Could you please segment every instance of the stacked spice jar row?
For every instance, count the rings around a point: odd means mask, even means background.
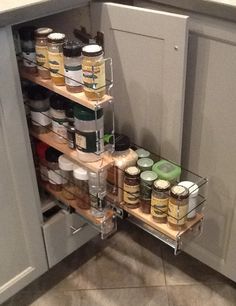
[[[58,94],[53,93],[38,85],[33,85],[26,82],[22,85],[25,105],[27,106],[27,117],[33,131],[38,134],[47,133],[53,130],[53,138],[55,142],[68,144],[69,148],[76,149],[77,155],[80,160],[84,162],[91,162],[96,161],[100,158],[99,154],[104,151],[104,142],[103,138],[104,134],[104,117],[102,109],[95,112],[68,99]]]
[[[91,100],[101,100],[105,94],[106,81],[105,80],[105,65],[102,47],[96,44],[84,45],[77,41],[72,41],[66,40],[65,34],[61,33],[56,33],[50,28],[37,28],[28,26],[19,29],[24,69],[29,73],[34,74],[38,74],[43,79],[51,79],[56,86],[66,85],[66,89],[71,92],[75,93],[84,91],[87,98]]]
[[[77,207],[87,210],[90,210],[92,215],[97,218],[102,218],[105,216],[106,210],[104,198],[106,193],[106,173],[105,171],[97,173],[88,171],[84,168],[77,165],[65,155],[57,150],[38,140],[35,145],[35,150],[37,157],[38,179],[48,186],[49,189],[60,193],[64,199],[70,203],[70,201],[74,201]]]

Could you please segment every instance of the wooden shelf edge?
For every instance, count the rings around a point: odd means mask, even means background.
[[[102,100],[96,101],[92,101],[87,98],[83,92],[79,93],[73,93],[69,92],[66,88],[66,86],[56,86],[50,79],[48,80],[43,79],[39,76],[38,75],[30,74],[24,71],[23,67],[19,67],[19,70],[21,77],[44,87],[69,99],[92,110],[99,109],[105,107],[109,102],[113,100],[113,96],[105,95]]]

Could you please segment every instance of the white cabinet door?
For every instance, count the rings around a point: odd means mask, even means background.
[[[0,29],[0,39],[2,51],[0,55],[0,64],[1,68],[0,79],[0,173],[0,201],[1,205],[0,224],[0,304],[9,297],[35,279],[47,270],[47,263],[40,223],[40,217],[37,208],[39,201],[35,188],[36,184],[35,179],[29,141],[26,130],[26,122],[22,121],[24,112],[21,91],[20,93],[19,79],[10,27]]]
[[[114,88],[112,92],[115,98],[116,130],[129,135],[133,141],[176,162],[180,162],[181,154],[184,97],[185,85],[185,74],[188,31],[187,26],[187,16],[177,15],[123,5],[107,3],[109,4],[91,4],[91,18],[94,33],[99,29],[105,33],[105,56],[113,58],[114,72]]]

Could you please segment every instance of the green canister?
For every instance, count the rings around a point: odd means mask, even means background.
[[[157,180],[158,177],[156,173],[152,171],[145,171],[141,173],[140,177],[141,181],[140,182],[140,203],[141,209],[143,213],[149,214],[151,209],[151,200],[152,186],[154,181]]]
[[[170,182],[173,186],[179,179],[181,174],[181,168],[177,165],[166,160],[160,160],[153,165],[152,170],[153,171],[157,174],[159,179],[166,180]]]
[[[145,171],[153,170],[152,169],[152,165],[153,167],[154,161],[152,159],[148,158],[140,158],[139,160],[138,158],[137,165],[142,172]]]

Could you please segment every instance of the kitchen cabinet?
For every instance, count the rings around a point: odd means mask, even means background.
[[[181,158],[186,66],[188,34],[188,16],[178,15],[144,9],[113,4],[100,4],[92,3],[88,6],[63,12],[55,15],[58,9],[70,9],[76,6],[74,1],[67,1],[67,5],[60,4],[59,8],[53,8],[47,1],[41,4],[38,13],[34,10],[33,15],[27,13],[21,21],[19,15],[10,15],[9,21],[11,25],[24,21],[37,26],[50,26],[58,31],[65,32],[70,36],[74,28],[83,25],[93,33],[99,30],[104,32],[106,56],[113,58],[115,84],[112,94],[114,98],[117,130],[128,134],[138,145],[147,147],[173,161],[180,162]],[[14,51],[12,34],[10,25],[5,24],[0,30],[0,38],[3,51],[0,57],[1,68],[6,72],[1,75],[1,88],[0,99],[2,144],[1,149],[1,173],[6,173],[1,179],[1,195],[4,208],[7,212],[0,226],[1,231],[6,231],[6,238],[9,242],[3,244],[0,259],[1,263],[11,258],[11,270],[1,273],[0,300],[1,302],[18,291],[77,248],[97,234],[89,225],[77,216],[60,212],[46,223],[43,221],[33,164],[26,122],[24,115],[22,96],[20,89],[20,80]],[[11,257],[16,244],[16,239],[25,253],[24,260],[19,257]],[[13,219],[15,224],[23,225],[17,230],[18,238],[9,221]],[[33,11],[29,6],[25,12]],[[78,236],[72,237],[77,229]],[[47,16],[37,20],[33,18]],[[44,8],[51,8],[50,12]],[[21,278],[17,278],[20,272]],[[18,254],[23,252],[19,249]]]

